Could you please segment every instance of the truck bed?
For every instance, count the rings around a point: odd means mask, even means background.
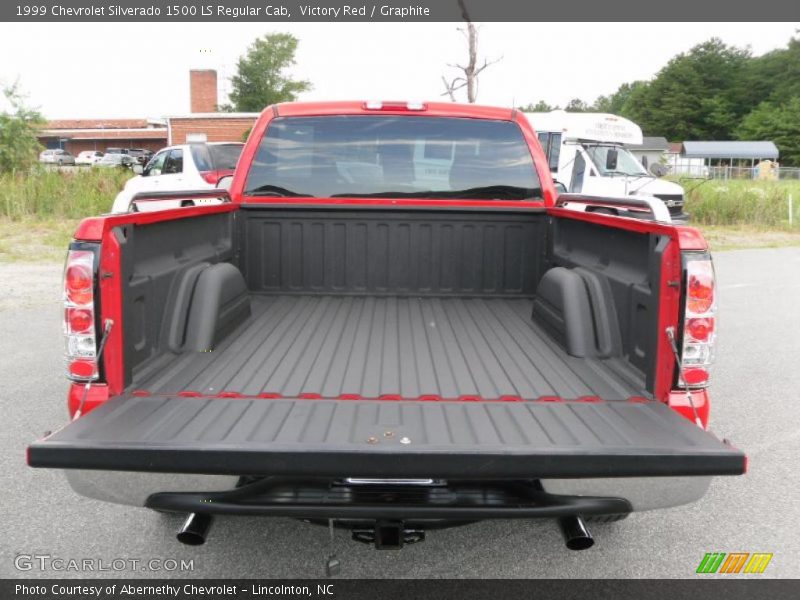
[[[136,378],[135,389],[161,394],[196,392],[203,395],[233,394],[289,398],[308,397],[398,398],[485,399],[516,397],[523,399],[600,397],[605,400],[621,400],[636,396],[650,396],[624,360],[572,358],[531,319],[532,300],[517,298],[397,297],[308,295],[251,295],[252,317],[209,353],[167,354]]]

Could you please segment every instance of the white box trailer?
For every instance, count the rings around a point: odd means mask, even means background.
[[[559,187],[567,192],[589,196],[618,197],[655,197],[664,202],[669,211],[672,221],[679,222],[686,221],[688,216],[684,211],[684,190],[680,185],[660,178],[649,172],[625,146],[641,144],[643,140],[641,128],[633,122],[620,116],[604,113],[572,113],[561,110],[547,112],[525,113],[536,132],[547,158],[551,172]],[[585,210],[614,211],[618,209],[588,206]]]

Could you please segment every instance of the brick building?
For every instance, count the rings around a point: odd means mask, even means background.
[[[190,113],[158,119],[90,119],[56,120],[47,122],[37,135],[40,141],[46,148],[63,148],[75,155],[85,150],[105,151],[108,147],[139,148],[156,151],[166,146],[192,142],[243,141],[245,135],[253,125],[259,113],[234,113],[218,112],[218,83],[216,70],[193,70],[189,72]]]
[[[215,70],[191,70],[189,74],[190,76],[190,113],[214,113],[218,111],[218,85],[217,74]]]
[[[259,113],[195,113],[186,115],[167,117],[169,146],[191,142],[237,142],[244,141],[244,136],[252,128]]]
[[[108,147],[140,148],[155,151],[165,146],[167,142],[168,132],[165,122],[159,120],[137,119],[74,119],[48,121],[36,136],[45,148],[62,148],[75,155],[85,150],[93,150],[106,151]]]
[[[199,142],[243,141],[245,135],[253,125],[259,113],[234,113],[218,112],[218,84],[216,70],[191,70],[190,75],[190,102],[191,112],[187,114],[167,117],[168,141],[169,145],[181,144],[194,141]]]

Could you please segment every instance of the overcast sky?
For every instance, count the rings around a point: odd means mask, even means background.
[[[372,23],[362,24],[335,23],[274,25],[266,23],[173,24],[169,23],[20,24],[0,23],[0,81],[7,84],[19,78],[22,89],[47,118],[158,117],[189,112],[188,71],[192,68],[214,68],[219,71],[223,102],[236,61],[253,39],[271,31],[289,31],[300,39],[294,75],[313,82],[314,89],[302,95],[301,100],[342,99],[439,99],[443,89],[441,74],[452,74],[445,64],[462,61],[466,52],[457,24]],[[541,99],[562,105],[575,96],[587,100],[612,92],[623,82],[650,78],[673,56],[714,35],[736,46],[749,46],[756,55],[785,45],[800,23],[607,24],[489,23],[481,25],[479,54],[501,61],[487,69],[480,79],[479,103],[501,105],[523,104]]]

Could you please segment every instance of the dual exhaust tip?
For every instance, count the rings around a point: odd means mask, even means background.
[[[559,519],[559,525],[567,548],[576,551],[590,549],[594,544],[594,540],[591,534],[586,527],[586,525],[582,518],[578,516],[572,516],[568,517],[563,517]]]
[[[193,546],[204,545],[208,531],[213,521],[212,515],[197,513],[190,513],[183,525],[177,534],[177,540],[182,543],[188,545]]]
[[[576,551],[589,549],[594,545],[594,541],[582,518],[578,516],[561,517],[558,521],[567,548]],[[210,515],[199,513],[190,513],[177,535],[178,541],[187,545],[196,546],[204,544],[214,518]],[[403,542],[399,539],[394,544],[388,543],[382,547],[402,547]],[[372,540],[377,543],[377,539]]]

